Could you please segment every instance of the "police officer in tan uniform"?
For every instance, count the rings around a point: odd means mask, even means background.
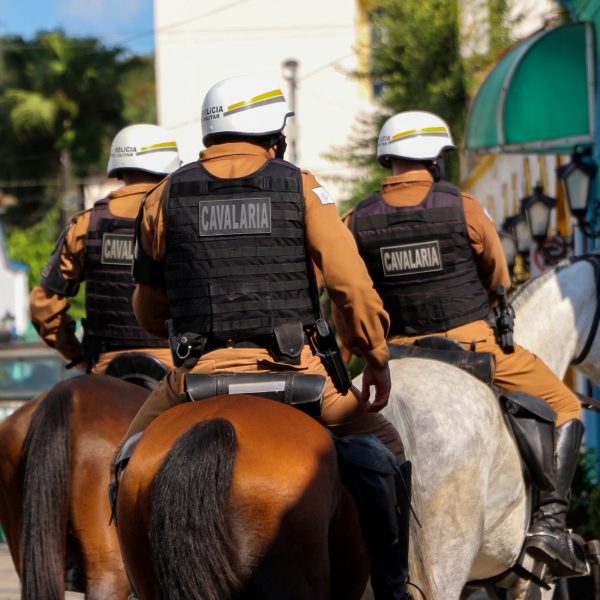
[[[165,339],[150,335],[141,328],[134,317],[131,302],[133,287],[131,276],[134,224],[143,197],[167,175],[181,164],[176,144],[171,134],[156,125],[139,124],[126,127],[114,137],[107,169],[108,176],[122,180],[124,185],[96,203],[93,208],[75,215],[59,238],[54,252],[43,272],[39,284],[33,288],[30,297],[30,311],[33,324],[46,344],[56,349],[74,366],[86,371],[103,374],[112,359],[126,352],[140,352],[151,355],[167,365],[171,366],[171,356]],[[83,281],[86,281],[86,313],[83,344],[75,337],[75,322],[69,314],[69,298],[75,295]]]
[[[566,530],[565,519],[568,507],[568,497],[583,432],[580,403],[572,392],[546,366],[537,356],[516,344],[511,348],[503,348],[498,341],[496,332],[487,319],[495,302],[497,286],[510,287],[510,276],[496,229],[479,202],[443,180],[443,152],[455,148],[447,124],[435,114],[418,111],[398,113],[385,122],[378,140],[378,159],[383,166],[391,168],[392,175],[384,179],[382,189],[358,205],[347,219],[369,272],[391,318],[389,341],[395,344],[411,344],[419,337],[435,334],[455,339],[468,349],[494,353],[496,360],[495,383],[504,390],[525,392],[546,400],[556,413],[557,485],[555,492],[542,492],[526,544],[528,551],[548,563],[555,576],[573,575],[586,571],[585,565],[571,547],[574,539]]]
[[[404,452],[396,430],[378,411],[386,405],[390,391],[387,343],[388,317],[359,256],[352,235],[340,220],[333,200],[312,174],[282,160],[286,141],[281,131],[292,114],[277,81],[261,77],[241,76],[224,80],[209,89],[202,106],[203,151],[198,162],[181,167],[144,200],[136,243],[134,311],[143,328],[154,335],[171,338],[179,365],[148,398],[132,423],[125,439],[141,431],[166,409],[184,401],[185,373],[296,371],[324,375],[327,381],[320,420],[336,434],[372,433],[402,461]],[[337,304],[347,325],[345,343],[366,361],[362,392],[333,380],[307,339],[320,315],[313,261],[323,274],[330,297]],[[394,565],[386,569],[386,585],[398,588],[379,597],[407,599],[404,574]],[[375,387],[374,399],[369,401],[370,385]]]

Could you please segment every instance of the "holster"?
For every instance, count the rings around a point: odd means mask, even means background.
[[[100,339],[87,333],[86,330],[86,319],[82,318],[82,326],[84,331],[82,343],[82,353],[84,358],[88,359],[92,363],[96,363],[102,350],[102,344]]]
[[[533,485],[541,491],[551,491],[555,490],[556,470],[554,453],[555,437],[555,424],[556,414],[552,408],[543,400],[522,392],[505,393],[500,397],[504,408],[507,422],[514,436],[526,470]]]
[[[274,327],[272,342],[269,349],[272,356],[278,362],[293,365],[300,365],[301,361],[301,355],[305,342],[305,336],[302,323],[299,320],[287,323],[281,324]]]
[[[318,319],[315,324],[310,333],[309,338],[313,351],[322,361],[325,368],[338,392],[346,394],[351,386],[351,379],[343,359],[337,342],[326,321],[322,319]]]
[[[506,292],[503,286],[498,286],[496,292],[498,303],[494,310],[495,319],[492,325],[495,331],[497,341],[500,346],[505,352],[510,353],[514,352],[514,339],[513,337],[515,312],[513,306],[506,300]]]
[[[184,367],[190,369],[194,367],[202,355],[207,341],[207,337],[189,332],[179,334],[175,331],[173,320],[169,318],[166,322],[168,333],[169,346],[171,351],[172,361],[175,367]]]

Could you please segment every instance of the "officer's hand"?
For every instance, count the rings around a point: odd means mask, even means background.
[[[387,405],[391,388],[391,381],[389,368],[387,365],[383,368],[378,368],[367,365],[363,373],[362,384],[362,400],[367,406],[368,412],[378,412]],[[375,387],[375,400],[369,404],[370,388],[373,384]]]
[[[89,373],[90,371],[90,363],[89,359],[85,358],[75,365],[74,366],[75,368],[84,373]]]

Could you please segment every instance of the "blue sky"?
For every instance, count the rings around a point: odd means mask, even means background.
[[[39,30],[63,29],[70,36],[91,36],[100,38],[106,45],[118,45],[123,46],[133,53],[152,53],[154,48],[153,23],[153,0],[0,0],[0,35],[17,34],[29,39]]]

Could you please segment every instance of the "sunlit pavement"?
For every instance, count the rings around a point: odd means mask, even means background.
[[[6,543],[0,543],[0,600],[20,600],[20,584],[14,568],[8,547]],[[73,600],[79,600],[84,598],[83,594],[73,593],[67,593],[64,599]]]
[[[0,600],[20,600],[20,586],[18,578],[14,569],[11,557],[6,543],[0,543]],[[69,592],[65,594],[65,600],[81,600],[84,598],[83,594]],[[487,600],[487,595],[483,592],[471,597],[470,600]]]

